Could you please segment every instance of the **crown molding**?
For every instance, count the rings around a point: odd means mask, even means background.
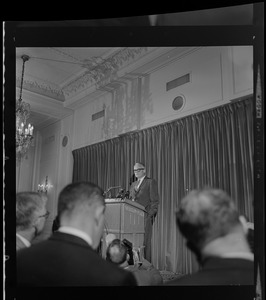
[[[59,107],[55,106],[55,110],[63,108],[70,109],[74,109],[96,98],[101,94],[110,90],[107,88],[113,82],[125,79],[145,76],[170,63],[174,60],[179,59],[198,49],[194,47],[136,47],[132,48],[116,48],[112,54],[105,58],[103,63],[99,63],[94,68],[78,74],[66,84],[59,87],[55,85],[27,78],[24,82],[23,88],[24,92],[33,93],[35,99],[43,99],[44,103],[41,106],[48,107],[53,107],[53,103]],[[20,85],[20,79],[17,77],[17,89]],[[46,106],[45,102],[49,103]],[[53,100],[56,102],[51,102]]]
[[[128,66],[138,60],[149,52],[151,48],[145,47],[136,47],[132,48],[124,48],[118,52],[114,53],[114,55],[109,57],[91,69],[89,69],[70,82],[62,88],[66,100],[72,98],[77,94],[81,92],[94,86],[102,86],[106,84],[106,82],[111,82],[112,78],[116,78],[119,71],[124,68]]]
[[[23,93],[25,89],[26,90],[51,98],[58,100],[56,101],[62,101],[62,103],[65,99],[62,89],[58,88],[51,84],[48,84],[42,81],[38,80],[32,80],[24,78],[23,85]],[[21,83],[21,77],[17,77],[16,80],[16,87],[20,87]]]
[[[157,58],[173,50],[176,47],[146,47],[144,51],[140,54],[138,58],[131,62],[127,64],[126,63],[118,70],[113,74],[107,76],[101,80],[90,85],[86,87],[86,83],[80,90],[76,89],[74,94],[68,98],[66,97],[65,103],[65,107],[68,107],[72,109],[75,109],[80,106],[93,100],[103,93],[110,92],[110,89],[106,88],[113,82],[116,82],[124,79],[127,80],[134,78],[145,76],[145,68],[146,64],[149,68],[151,63],[154,67],[158,66]],[[140,68],[142,72],[135,73],[134,71]]]
[[[52,98],[32,92],[27,90],[23,90],[23,101],[30,104],[30,110],[36,112],[59,119],[61,119],[69,115],[73,114],[73,110],[69,108],[65,107],[63,102],[55,100]],[[17,88],[17,92],[19,92],[19,88]]]

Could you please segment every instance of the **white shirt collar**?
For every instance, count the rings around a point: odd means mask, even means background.
[[[249,260],[254,261],[254,255],[253,253],[239,252],[233,252],[229,253],[225,253],[220,257],[227,258],[241,258]]]
[[[138,179],[138,183],[137,187],[139,188],[139,187],[144,179],[146,175],[145,174],[142,178]]]
[[[78,237],[79,237],[84,240],[91,246],[92,246],[92,240],[90,236],[86,233],[85,232],[75,228],[67,226],[62,226],[57,230],[60,232],[74,235]]]
[[[20,235],[21,234],[16,233],[16,235],[23,243],[23,245],[24,243],[26,247],[30,247],[31,245],[31,244],[27,239]]]

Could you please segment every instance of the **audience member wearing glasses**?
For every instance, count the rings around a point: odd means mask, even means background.
[[[144,260],[138,263],[131,265],[129,263],[130,256],[129,254],[129,250],[125,243],[118,239],[114,239],[107,247],[106,256],[106,260],[111,262],[133,273],[136,278],[137,282],[139,286],[149,286],[162,285],[163,281],[159,271],[154,267],[151,263],[144,259]]]
[[[150,262],[152,261],[151,250],[152,225],[157,214],[159,202],[159,198],[158,187],[156,180],[146,176],[146,169],[144,163],[137,162],[134,166],[134,173],[137,179],[137,180],[132,183],[130,187],[130,191],[129,199],[136,202],[140,204],[145,207],[146,213],[144,219],[144,227],[145,232],[144,237],[144,258]]]
[[[96,251],[103,233],[105,218],[105,204],[103,194],[103,190],[93,183],[87,182],[76,182],[66,186],[59,194],[58,205],[58,213],[60,221],[60,226],[58,230],[54,232],[50,238],[26,249],[21,250],[17,257],[17,280],[18,286],[79,286],[121,286],[125,285],[137,286],[136,281],[132,273],[122,269],[103,259]]]
[[[47,198],[46,195],[35,192],[20,192],[16,194],[16,251],[26,248],[30,247],[32,242],[43,230],[46,220],[50,214],[46,209]]]
[[[211,189],[207,188],[202,190],[194,190],[189,193],[181,201],[178,212],[176,214],[176,220],[180,231],[187,241],[187,245],[196,255],[201,267],[198,271],[193,274],[187,275],[166,283],[172,285],[252,285],[254,277],[254,256],[250,249],[244,229],[239,219],[239,215],[234,202],[225,191],[218,189]]]

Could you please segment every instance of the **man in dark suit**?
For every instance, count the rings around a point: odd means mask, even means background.
[[[17,256],[17,280],[18,286],[108,286],[137,285],[135,278],[131,273],[115,266],[111,263],[106,261],[97,254],[96,250],[98,246],[103,232],[105,216],[105,204],[103,196],[103,190],[96,185],[88,182],[77,182],[68,185],[60,192],[58,203],[58,213],[60,221],[60,228],[47,240],[39,243],[19,252]]]
[[[176,215],[177,224],[181,232],[187,241],[187,246],[196,254],[201,267],[199,271],[193,274],[184,276],[179,279],[168,282],[169,285],[252,285],[254,278],[254,256],[250,249],[243,227],[240,221],[238,212],[232,199],[224,191],[217,189],[205,189],[201,190],[193,190],[185,197],[181,201],[179,209]]]
[[[133,182],[130,187],[130,194],[129,198],[133,201],[135,201],[145,207],[146,213],[144,219],[145,226],[144,243],[145,248],[144,249],[144,258],[150,262],[152,261],[151,252],[151,248],[152,226],[158,210],[159,200],[158,188],[156,180],[150,178],[146,176],[146,169],[144,163],[137,162],[134,166],[134,173],[138,181]]]

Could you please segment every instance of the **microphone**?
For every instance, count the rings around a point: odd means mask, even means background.
[[[120,189],[119,193],[117,194],[116,198],[122,198],[120,199],[124,198],[124,189]]]
[[[128,191],[126,191],[124,195],[125,198],[129,199],[130,192]]]
[[[115,187],[110,187],[107,189],[108,190],[103,193],[104,197],[107,196],[107,195],[112,189],[121,188],[121,186],[113,186]],[[109,196],[110,198],[110,195]]]

